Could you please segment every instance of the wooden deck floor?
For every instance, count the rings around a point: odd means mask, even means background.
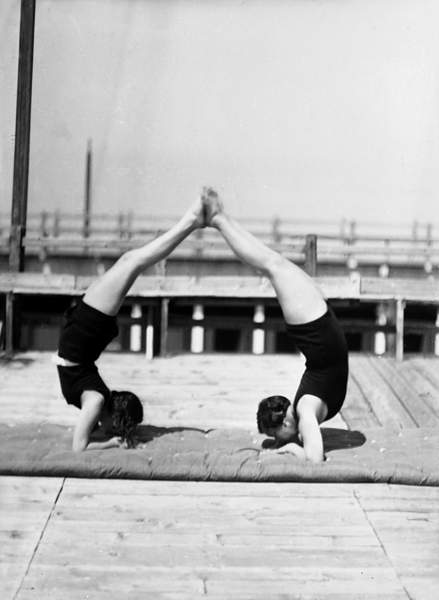
[[[5,600],[49,599],[192,599],[205,598],[333,600],[339,599],[436,600],[439,578],[439,488],[361,484],[274,484],[170,482],[1,477],[0,482],[0,599]],[[101,371],[114,388],[127,387],[137,392],[145,403],[146,421],[159,425],[255,428],[254,416],[257,399],[271,393],[292,394],[303,365],[297,356],[183,356],[146,362],[142,357],[106,354],[101,363]],[[348,400],[342,413],[332,424],[352,428],[386,425],[398,429],[412,427],[438,427],[439,409],[438,359],[413,358],[398,364],[391,359],[352,355]],[[34,352],[0,364],[2,420],[9,423],[35,422],[74,423],[75,412],[62,402],[49,354]]]

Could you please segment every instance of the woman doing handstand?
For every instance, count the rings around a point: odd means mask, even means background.
[[[283,313],[287,330],[295,344],[305,357],[306,367],[293,402],[282,396],[272,396],[260,401],[257,413],[257,422],[259,431],[275,438],[278,446],[293,442],[288,446],[295,454],[314,462],[324,461],[323,441],[319,425],[337,414],[345,400],[348,374],[348,355],[345,337],[333,312],[326,302],[321,292],[311,277],[290,261],[262,243],[224,212],[221,201],[214,190],[205,187],[203,194],[206,224],[215,228],[220,232],[229,246],[240,259],[266,276],[273,286]],[[296,443],[297,439],[302,440],[303,448]]]
[[[110,391],[100,376],[95,362],[108,344],[118,333],[116,316],[128,291],[138,276],[148,267],[163,259],[194,230],[204,225],[202,204],[200,198],[187,212],[178,223],[165,233],[143,247],[131,250],[122,255],[110,269],[90,286],[83,297],[66,314],[66,319],[60,335],[58,354],[55,358],[58,370],[62,392],[68,404],[72,404],[81,410],[73,435],[73,451],[78,450],[132,446],[135,426],[143,420],[143,409],[139,398],[131,392]],[[104,433],[115,436],[103,442],[90,442],[90,435],[99,422]]]

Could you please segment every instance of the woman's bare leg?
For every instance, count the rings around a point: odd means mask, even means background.
[[[217,229],[223,236],[228,245],[240,259],[269,278],[274,288],[286,322],[290,324],[306,323],[322,316],[327,311],[327,305],[321,292],[312,279],[302,269],[261,242],[225,213],[217,194],[213,190],[209,189],[203,192],[203,202],[207,215],[207,224]]]
[[[139,248],[131,250],[123,254],[112,267],[89,287],[84,297],[85,303],[99,310],[104,313],[112,316],[117,314],[129,289],[143,270],[168,256],[190,233],[204,224],[203,217],[203,209],[201,201],[197,201],[172,228],[149,243]]]

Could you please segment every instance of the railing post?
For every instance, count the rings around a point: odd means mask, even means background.
[[[6,293],[5,321],[5,352],[8,357],[13,354],[14,346],[14,295],[12,291]]]
[[[254,314],[253,318],[254,328],[252,334],[252,353],[258,355],[264,354],[265,348],[265,331],[263,327],[265,320],[265,308],[263,304],[257,304],[254,308]]]
[[[356,241],[356,237],[357,225],[355,220],[352,220],[350,223],[349,240],[351,244],[355,242]]]
[[[418,238],[418,221],[416,220],[414,220],[412,224],[412,237],[415,242]]]
[[[427,246],[431,246],[432,245],[433,231],[433,227],[432,223],[427,223],[426,230],[426,238]]]
[[[60,233],[60,217],[59,210],[56,210],[54,214],[53,225],[53,235],[54,237],[58,237]]]
[[[152,360],[154,356],[154,322],[153,315],[154,309],[152,305],[148,306],[147,318],[147,322],[145,340],[145,356],[147,360]]]
[[[274,217],[272,223],[272,237],[273,241],[276,245],[280,243],[282,238],[280,230],[280,226],[281,222],[279,218],[280,217]]]
[[[192,317],[193,323],[191,330],[191,353],[202,353],[204,350],[204,307],[201,303],[196,303],[193,307]]]
[[[120,239],[123,239],[124,237],[124,213],[122,212],[121,211],[118,215],[118,220],[117,218],[118,226],[118,234]]]
[[[142,326],[141,322],[142,316],[142,306],[138,303],[134,303],[131,308],[131,319],[136,319],[140,322],[130,324],[130,351],[137,352],[141,351],[142,339]]]
[[[47,237],[48,234],[47,229],[48,216],[48,212],[44,210],[44,211],[41,212],[40,219],[40,233],[41,237]]]
[[[92,173],[92,143],[91,139],[88,139],[87,144],[86,157],[85,180],[84,203],[83,226],[83,237],[88,238],[90,234],[91,203],[91,195]]]
[[[167,352],[168,333],[169,311],[169,298],[162,298],[161,303],[160,333],[160,356],[166,356]]]
[[[131,239],[133,234],[133,215],[132,211],[131,211],[126,214],[126,235],[127,239]]]
[[[403,360],[404,352],[404,319],[405,301],[399,297],[396,301],[396,358],[399,362]]]
[[[316,276],[317,272],[317,236],[314,234],[307,234],[305,241],[305,271],[311,276]]]
[[[434,338],[434,352],[435,356],[439,356],[439,334],[436,330]],[[436,314],[435,327],[438,328],[439,326],[439,309],[438,307]]]
[[[382,331],[376,331],[374,337],[374,353],[377,355],[381,355],[385,354],[386,350],[386,333]],[[376,307],[376,324],[379,326],[383,326],[387,325],[387,312],[385,304],[381,301]]]

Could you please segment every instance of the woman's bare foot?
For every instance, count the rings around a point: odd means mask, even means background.
[[[184,218],[189,219],[193,225],[194,229],[206,227],[207,225],[205,221],[205,208],[201,198],[199,198],[191,204],[184,216]]]
[[[205,226],[215,227],[216,217],[223,213],[223,206],[216,191],[213,189],[208,187],[204,187],[202,191],[202,199],[204,218]]]

